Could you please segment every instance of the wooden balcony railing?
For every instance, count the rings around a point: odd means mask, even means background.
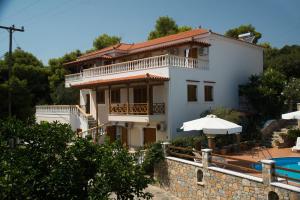
[[[128,103],[130,104],[124,103],[119,103],[117,104],[111,104],[109,109],[109,113],[112,114],[123,114],[142,115],[163,114],[165,113],[165,104],[163,103],[155,103],[151,104],[145,103]]]
[[[66,75],[65,77],[66,87],[70,83],[74,82],[83,81],[87,78],[91,78],[106,75],[127,72],[141,70],[152,69],[150,68],[171,67],[193,68],[202,69],[208,69],[208,60],[189,58],[171,55],[167,55],[163,55],[157,56],[141,59],[125,62],[118,63],[109,65],[99,66],[83,70],[83,72],[75,74]]]

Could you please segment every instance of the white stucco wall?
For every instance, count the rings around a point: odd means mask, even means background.
[[[182,123],[199,117],[200,113],[208,109],[218,107],[220,106],[234,108],[238,108],[239,101],[238,90],[240,85],[247,83],[249,77],[254,74],[260,74],[263,70],[263,49],[256,46],[214,35],[212,35],[206,39],[211,45],[209,52],[209,70],[190,69],[169,67],[170,75],[168,101],[168,131],[172,139],[173,138],[181,133],[177,133],[176,129],[181,127]],[[187,85],[188,83],[197,85],[198,98],[198,102],[187,102]],[[214,101],[208,103],[204,101],[204,84],[209,84],[214,86]],[[198,82],[188,82],[187,80],[200,81]],[[204,83],[207,81],[216,83]]]

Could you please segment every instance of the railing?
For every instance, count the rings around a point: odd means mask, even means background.
[[[233,170],[245,173],[253,173],[257,176],[261,176],[261,171],[259,170],[254,169],[253,166],[258,163],[246,160],[235,158],[230,156],[226,156],[217,154],[211,154],[211,165],[214,166]],[[169,145],[167,151],[168,155],[188,160],[197,162],[201,162],[202,158],[202,152],[196,150],[192,148]]]
[[[299,178],[295,178],[295,176],[298,177],[300,176],[300,170],[291,169],[278,166],[275,165],[275,175],[277,178],[281,178],[285,180],[288,183],[286,184],[291,184],[295,185],[300,186],[300,180]],[[285,173],[289,173],[290,174],[289,176]]]
[[[236,158],[230,156],[226,156],[212,153],[212,163],[217,166],[220,166],[224,168],[233,169],[241,172],[252,173],[259,175],[261,174],[261,171],[253,168],[253,166],[257,165],[259,163],[251,161],[242,159]]]
[[[193,68],[204,69],[208,69],[208,63],[206,60],[190,58],[176,56],[166,54],[168,55],[163,55],[157,56],[141,59],[125,62],[108,65],[102,66],[86,69],[81,73],[66,75],[65,78],[66,84],[75,81],[80,81],[85,79],[83,78],[95,77],[99,76],[119,73],[147,69],[164,67],[168,66],[173,67]]]
[[[36,107],[36,113],[39,114],[48,114],[50,113],[55,114],[59,113],[74,114],[83,118],[87,120],[89,116],[92,116],[89,114],[85,113],[85,111],[77,105],[39,105],[37,106]]]
[[[88,130],[77,133],[77,136],[80,137],[84,137],[91,136],[94,142],[100,143],[99,142],[99,137],[105,134],[105,127],[108,123],[104,124],[102,124],[92,128],[88,129]]]
[[[154,103],[149,106],[148,103],[128,103],[130,104],[124,103],[121,103],[117,104],[111,104],[109,109],[109,113],[112,114],[134,114],[138,115],[157,114],[164,114],[165,112],[165,104],[163,103]]]
[[[193,150],[192,148],[180,147],[175,146],[171,145],[168,145],[167,151],[168,155],[170,155],[176,157],[185,159],[194,161],[196,159],[201,159],[201,152],[199,151]],[[199,155],[197,158],[194,154],[193,156],[193,152],[197,152]]]

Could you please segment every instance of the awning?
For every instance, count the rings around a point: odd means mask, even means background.
[[[138,75],[137,75],[122,77],[110,79],[97,80],[93,81],[88,81],[83,83],[79,83],[71,84],[71,87],[83,89],[84,88],[92,88],[96,86],[114,85],[118,84],[122,84],[138,82],[155,81],[168,81],[169,79],[169,78],[157,75],[150,74],[146,73],[148,74]]]

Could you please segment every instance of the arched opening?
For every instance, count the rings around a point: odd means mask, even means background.
[[[198,183],[202,183],[203,181],[203,171],[199,169],[197,171],[197,181]]]
[[[279,200],[279,197],[277,193],[273,191],[270,191],[268,194],[268,200]]]

